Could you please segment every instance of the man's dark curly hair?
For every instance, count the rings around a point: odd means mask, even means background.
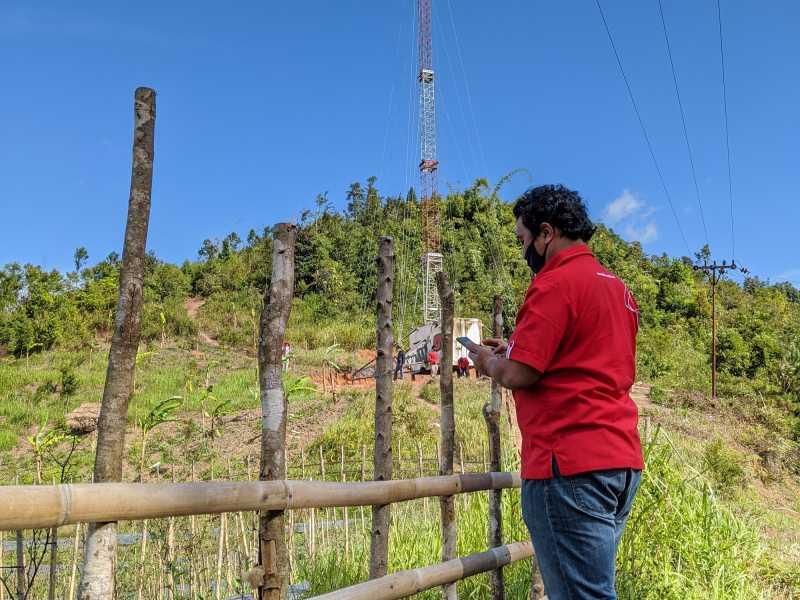
[[[522,223],[532,232],[534,236],[538,235],[540,225],[545,222],[560,230],[561,234],[573,240],[581,239],[588,242],[594,233],[596,228],[589,218],[585,204],[577,192],[569,189],[562,185],[543,185],[528,190],[516,201],[513,211],[514,217],[522,217]]]

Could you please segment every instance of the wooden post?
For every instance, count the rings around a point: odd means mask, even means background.
[[[490,457],[490,472],[501,472],[501,460],[500,421],[502,402],[502,389],[496,381],[492,380],[490,401],[483,406],[483,415],[486,422]],[[497,547],[502,545],[502,490],[491,490],[489,494],[488,543],[489,548]],[[494,300],[492,332],[494,338],[502,338],[503,332],[503,303],[501,295],[495,295]],[[503,573],[501,567],[490,572],[491,600],[503,600],[505,596]]]
[[[290,313],[294,287],[296,225],[281,223],[274,228],[272,271],[270,284],[265,294],[264,305],[260,321],[259,358],[259,379],[262,415],[261,453],[259,479],[263,481],[286,479],[286,421],[287,405],[283,390],[282,373],[282,347],[286,326]],[[259,529],[259,560],[264,572],[264,584],[258,588],[258,600],[276,600],[285,597],[288,584],[287,577],[288,558],[284,524],[284,510],[261,511]]]
[[[452,375],[453,349],[454,296],[445,273],[440,271],[436,276],[441,306],[441,340],[442,348],[440,366],[441,422],[440,432],[441,444],[441,460],[440,475],[451,475],[453,470],[455,443],[455,428]],[[454,496],[444,496],[440,498],[442,538],[442,561],[448,561],[456,558],[457,548],[457,532]],[[455,600],[457,596],[455,584],[448,584],[442,587],[446,600]]]
[[[119,295],[103,395],[97,427],[97,445],[94,468],[94,482],[121,481],[125,433],[129,400],[131,396],[140,335],[146,243],[150,212],[154,153],[155,91],[148,88],[138,88],[135,92],[133,158],[129,205],[119,284]],[[78,594],[79,600],[103,600],[114,598],[117,545],[117,523],[89,523],[84,552],[84,564]]]
[[[375,435],[373,480],[382,481],[392,479],[392,456],[391,433],[393,384],[392,379],[393,338],[392,331],[392,311],[395,256],[392,237],[381,237],[377,262],[377,351],[375,371],[376,383]],[[372,522],[370,564],[369,575],[370,579],[385,576],[388,568],[388,560],[390,504],[372,506]]]

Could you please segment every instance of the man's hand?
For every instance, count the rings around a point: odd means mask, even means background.
[[[491,347],[493,351],[496,356],[505,356],[508,346],[507,342],[499,338],[489,338],[482,340],[482,345]]]
[[[479,376],[482,374],[488,374],[487,363],[495,359],[496,355],[492,348],[482,345],[472,344],[468,349],[470,350],[469,357],[474,364]]]

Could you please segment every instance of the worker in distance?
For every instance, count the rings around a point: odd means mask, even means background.
[[[587,245],[595,230],[579,193],[560,185],[544,185],[527,190],[514,205],[517,238],[533,275],[509,340],[487,339],[480,345],[464,340],[476,369],[512,391],[522,438],[522,515],[532,538],[546,593],[550,600],[615,599],[615,562],[617,549],[639,485],[644,464],[637,427],[639,411],[629,395],[635,376],[635,354],[639,315],[636,302],[624,283],[600,264]]]

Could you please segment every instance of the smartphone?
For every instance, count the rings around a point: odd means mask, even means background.
[[[479,345],[466,336],[461,336],[456,338],[457,341],[463,346],[468,349],[470,349],[470,345],[476,346]]]

